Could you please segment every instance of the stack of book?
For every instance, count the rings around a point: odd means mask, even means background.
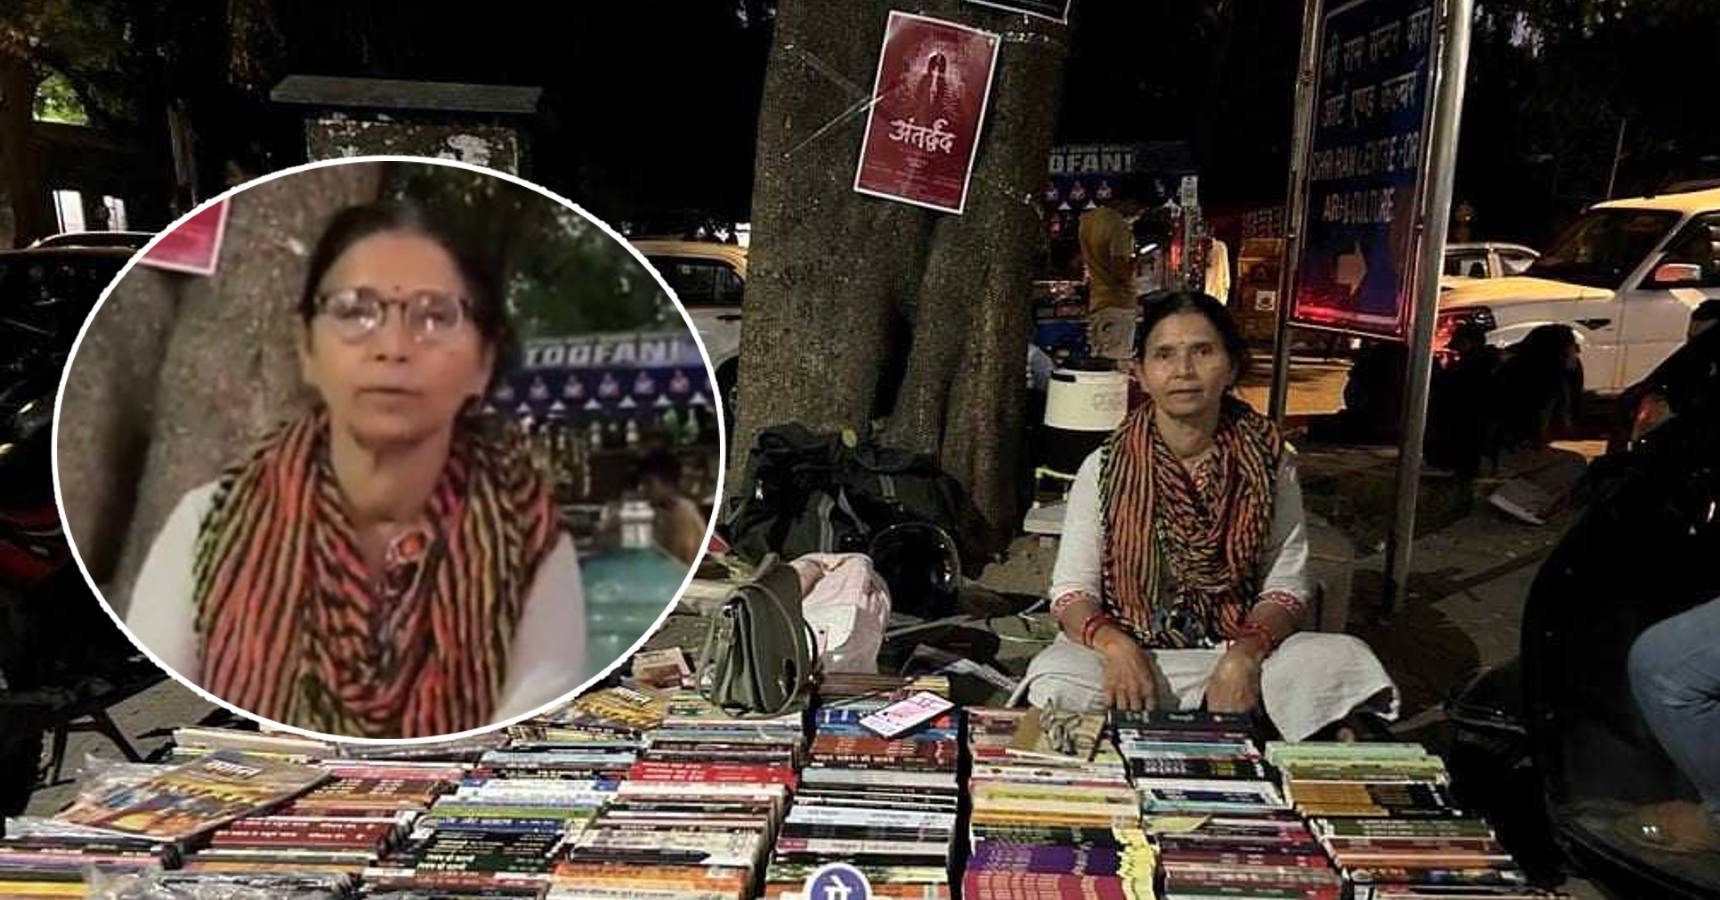
[[[594,741],[582,744],[544,743],[529,744],[488,751],[481,756],[471,776],[478,780],[553,780],[606,783],[612,788],[625,778],[638,757],[635,743],[624,741],[602,743]]]
[[[1447,896],[1449,891],[1503,891],[1523,897],[1527,877],[1484,820],[1466,817],[1452,800],[1445,762],[1416,743],[1273,743],[1267,744],[1266,759],[1280,771],[1286,796],[1299,812],[1311,819],[1311,829],[1359,897]]]
[[[1549,896],[1527,889],[1528,879],[1485,821],[1473,818],[1454,817],[1413,819],[1343,818],[1319,818],[1311,823],[1313,831],[1355,889],[1355,900],[1406,900],[1423,897],[1452,896],[1463,890],[1462,896],[1535,897]]]
[[[464,769],[457,765],[405,762],[333,761],[318,765],[332,778],[274,813],[242,818],[212,833],[207,845],[186,856],[185,869],[206,872],[329,872],[356,875],[375,865],[407,836],[419,815],[463,777]]]
[[[86,897],[85,876],[87,868],[109,875],[158,872],[179,865],[179,844],[151,838],[38,819],[9,819],[7,836],[0,840],[0,896],[29,898]]]
[[[860,723],[865,717],[907,697],[941,698],[949,683],[942,677],[904,679],[885,676],[836,676],[822,686],[824,705],[815,712],[815,730],[798,794],[777,839],[765,889],[767,897],[798,895],[807,876],[826,862],[847,862],[868,876],[875,896],[949,898],[950,867],[957,824],[959,743],[954,711],[946,710],[888,738]]]
[[[173,729],[171,757],[174,761],[185,761],[223,750],[241,751],[255,756],[300,762],[326,758],[337,755],[337,746],[330,742],[294,735],[235,728],[189,726]]]
[[[50,820],[31,819],[8,822],[8,837],[0,843],[0,895],[27,897],[84,896],[86,869],[104,876],[152,878],[162,870],[178,867],[186,848],[202,845],[209,833],[240,818],[275,808],[328,778],[322,770],[270,757],[222,749],[167,766],[117,764],[89,783],[74,803]]]
[[[510,736],[514,742],[551,742],[572,743],[590,740],[640,739],[643,734],[660,726],[666,713],[669,694],[617,686],[597,690],[580,696],[559,710],[510,727]]]
[[[487,895],[540,896],[549,886],[550,872],[565,845],[585,829],[612,793],[613,783],[567,779],[513,779],[473,777],[450,794],[438,798],[400,849],[363,873],[366,884],[384,888],[444,892],[482,892]]]
[[[1252,721],[1245,716],[1188,711],[1112,712],[1117,737],[1142,802],[1143,826],[1158,846],[1158,866],[1164,874],[1164,896],[1179,900],[1227,896],[1295,897],[1304,900],[1337,900],[1342,882],[1301,817],[1289,809],[1252,739]]]
[[[1449,776],[1442,759],[1415,743],[1274,742],[1267,745],[1266,759],[1281,773],[1286,797],[1299,812],[1308,817],[1438,818],[1460,814],[1449,790]]]
[[[1186,813],[1238,813],[1271,812],[1285,808],[1284,799],[1270,777],[1251,735],[1249,720],[1244,716],[1185,711],[1111,712],[1116,741],[1147,815]]]
[[[707,702],[693,691],[676,691],[665,698],[659,726],[643,733],[644,747],[610,804],[571,844],[556,868],[551,897],[566,900],[596,897],[742,897],[751,896],[758,873],[797,780],[796,767],[805,740],[803,717],[797,713],[776,717],[735,716]]]
[[[1281,809],[1271,813],[1151,816],[1143,823],[1158,847],[1159,863],[1164,875],[1164,900],[1199,900],[1233,896],[1295,898],[1299,900],[1338,900],[1344,884],[1302,817]]]
[[[969,789],[972,807],[969,831],[971,851],[962,882],[963,897],[975,900],[1029,896],[1152,897],[1155,854],[1140,826],[1139,802],[1128,780],[1123,759],[1103,733],[1105,717],[1036,710],[975,708],[967,710],[968,744],[971,766]]]
[[[326,770],[230,750],[223,750],[160,769],[137,781],[109,782],[103,789],[80,796],[76,802],[54,817],[60,822],[158,839],[164,842],[188,842],[237,819],[271,809],[329,779]]]
[[[104,884],[98,895],[108,900],[159,900],[163,898],[282,898],[286,900],[346,900],[357,895],[360,885],[351,875],[330,873],[224,873],[169,871],[138,878]]]

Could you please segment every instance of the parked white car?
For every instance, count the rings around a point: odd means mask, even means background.
[[[717,379],[717,391],[724,404],[725,417],[732,427],[736,407],[734,403],[747,258],[747,249],[733,244],[694,241],[640,239],[632,243],[663,276],[688,313],[709,357]]]
[[[1540,255],[1536,250],[1520,244],[1493,242],[1449,243],[1445,246],[1443,275],[1450,278],[1476,279],[1497,278],[1523,274]]]
[[[1502,347],[1514,344],[1535,327],[1561,323],[1574,329],[1581,347],[1586,391],[1615,396],[1645,376],[1685,341],[1692,309],[1705,300],[1720,298],[1720,188],[1697,191],[1600,203],[1586,211],[1522,275],[1465,281],[1440,294],[1438,332],[1443,337],[1459,324],[1475,323],[1487,330],[1489,344]]]

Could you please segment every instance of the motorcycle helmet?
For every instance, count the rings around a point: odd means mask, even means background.
[[[954,540],[944,529],[930,523],[910,522],[896,524],[879,531],[871,540],[869,552],[874,568],[890,589],[893,610],[925,619],[942,617],[953,613],[962,580],[960,556]]]

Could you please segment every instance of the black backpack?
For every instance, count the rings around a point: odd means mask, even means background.
[[[749,456],[740,487],[724,525],[733,553],[753,563],[773,553],[790,560],[812,552],[867,553],[873,537],[885,528],[908,521],[937,525],[951,535],[970,574],[975,575],[987,557],[978,517],[959,482],[941,471],[927,455],[865,442],[850,449],[839,435],[816,433],[792,423],[762,430]]]

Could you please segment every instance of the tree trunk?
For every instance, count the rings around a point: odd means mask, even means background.
[[[88,572],[97,584],[106,585],[116,572],[143,469],[154,409],[155,375],[164,356],[182,283],[190,276],[164,272],[139,265],[118,282],[88,326],[66,380],[59,421],[59,458],[64,520]]]
[[[133,378],[153,378],[154,392],[148,451],[110,600],[120,609],[129,601],[130,586],[161,525],[184,492],[212,480],[276,424],[305,410],[311,399],[302,384],[294,346],[299,322],[296,310],[310,252],[328,219],[341,208],[376,199],[381,173],[375,164],[351,164],[306,171],[248,189],[232,197],[219,267],[214,276],[181,281],[176,314],[156,372],[135,372]],[[121,359],[150,358],[142,347],[138,355]],[[74,534],[85,528],[73,523]]]
[[[738,404],[740,413],[730,454],[729,485],[735,491],[752,440],[763,427],[795,421],[818,430],[867,429],[879,415],[885,442],[927,452],[966,486],[995,539],[1009,534],[1016,522],[1017,455],[1023,430],[1025,352],[1030,335],[1030,269],[1033,247],[1044,238],[1037,199],[1044,183],[1066,48],[1066,26],[956,0],[922,3],[924,14],[1004,34],[964,215],[956,216],[858,194],[851,190],[889,4],[880,0],[826,4],[801,1],[781,4],[761,104]],[[876,408],[881,397],[893,401],[888,409]]]
[[[26,245],[29,241],[52,232],[54,223],[47,211],[46,189],[34,175],[35,161],[31,147],[33,93],[36,81],[28,61],[0,51],[0,172],[10,176],[0,183],[0,250]]]

